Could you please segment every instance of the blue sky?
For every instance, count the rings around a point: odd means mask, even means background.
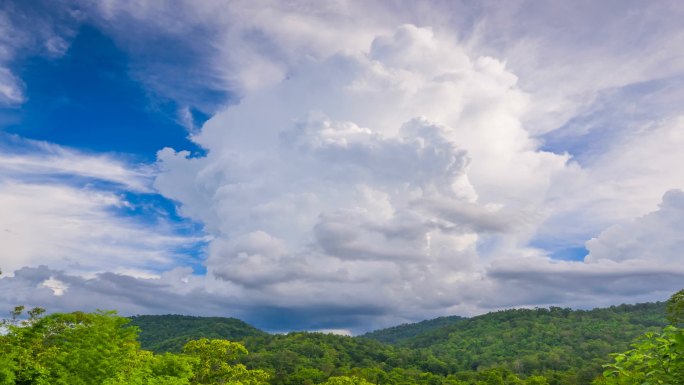
[[[146,90],[142,84],[131,77],[131,71],[128,55],[117,47],[114,41],[93,26],[85,25],[78,29],[66,52],[59,58],[29,57],[14,65],[24,84],[26,102],[4,112],[15,120],[14,124],[8,124],[4,129],[5,133],[15,134],[24,138],[49,142],[86,151],[126,153],[146,162],[154,161],[158,150],[166,146],[198,152],[203,151],[188,139],[188,131],[178,117],[178,106],[174,100],[164,98]],[[190,109],[193,123],[200,126],[208,116],[204,113]],[[225,97],[217,96],[217,101],[225,102]]]
[[[70,148],[86,154],[104,153],[131,163],[153,163],[158,150],[167,146],[191,151],[195,156],[201,156],[204,150],[189,140],[189,128],[179,115],[180,106],[173,100],[150,91],[132,77],[129,56],[119,48],[112,39],[92,25],[84,24],[76,29],[67,50],[58,57],[31,56],[16,61],[12,66],[22,80],[25,100],[21,105],[6,106],[2,112],[9,118],[3,129],[7,150],[16,150],[15,142],[25,140],[50,143]],[[201,235],[201,225],[178,215],[175,204],[154,191],[135,192],[120,188],[117,184],[95,178],[81,178],[71,175],[55,173],[51,177],[62,183],[78,186],[86,185],[118,193],[128,204],[111,209],[112,215],[132,218],[142,224],[152,224],[162,219],[172,224],[179,235]],[[178,251],[184,254],[182,265],[192,266],[197,273],[206,272],[201,263],[204,242],[184,246]],[[190,128],[200,125],[209,117],[208,113],[189,107]],[[227,95],[216,93],[215,103],[226,103]],[[150,271],[159,271],[151,266]]]
[[[681,108],[684,59],[677,49],[684,43],[683,8],[676,0],[655,3],[625,2],[459,2],[262,2],[225,4],[214,2],[74,2],[4,2],[0,11],[0,244],[1,291],[11,294],[0,306],[37,305],[56,311],[110,307],[126,314],[175,313],[236,316],[270,330],[332,329],[352,332],[444,315],[472,315],[506,307],[557,306],[588,307],[662,299],[681,287],[681,235],[672,229],[684,223],[683,112]]]

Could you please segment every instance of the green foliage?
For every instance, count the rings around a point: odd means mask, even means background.
[[[261,370],[248,370],[244,365],[236,363],[238,358],[242,355],[246,355],[247,351],[244,346],[238,343],[224,340],[209,340],[204,338],[199,340],[191,341],[184,347],[184,352],[192,357],[197,358],[194,368],[194,375],[192,379],[192,384],[229,384],[254,385],[266,384],[269,377],[267,373]]]
[[[357,377],[337,376],[339,377],[330,377],[327,381],[322,384],[324,385],[371,385],[373,384],[361,378]]]
[[[596,379],[595,385],[684,384],[682,373],[682,331],[673,325],[663,330],[665,303],[620,306],[589,311],[575,311],[560,308],[502,311],[468,319],[450,317],[387,329],[356,338],[329,334],[301,332],[272,336],[235,319],[174,316],[141,316],[126,320],[112,312],[54,314],[43,316],[44,310],[15,308],[9,321],[4,323],[6,334],[0,336],[0,385],[34,384],[77,385],[198,385],[203,384],[282,385],[589,385],[596,376],[611,351],[628,349],[628,341],[644,331],[648,332],[626,352],[614,355],[614,362],[605,366],[605,375]],[[158,350],[168,349],[178,353],[157,354],[141,349],[136,339],[139,331],[132,323],[148,329],[142,332],[148,344]],[[674,297],[667,303],[670,318],[680,302]],[[228,335],[240,336],[240,342],[213,338]],[[391,346],[374,339],[396,342]]]
[[[184,345],[190,341],[202,338],[217,339],[224,339],[234,341],[239,341],[251,336],[264,336],[266,333],[240,320],[234,318],[214,317],[198,317],[178,315],[143,315],[131,317],[131,325],[137,326],[141,330],[139,340],[143,349],[159,352],[172,352],[177,353],[182,351]]]
[[[514,385],[538,384],[561,385],[589,384],[602,370],[601,364],[607,361],[610,353],[628,348],[630,341],[643,332],[657,330],[666,324],[664,303],[625,305],[587,311],[576,311],[561,308],[501,311],[469,319],[450,317],[382,330],[356,338],[318,333],[290,333],[286,335],[271,335],[259,331],[240,340],[252,352],[237,359],[249,369],[260,369],[271,373],[270,383],[276,385],[311,385],[324,383],[328,378],[341,376],[358,377],[375,384],[446,384],[469,385],[493,384]],[[212,331],[211,322],[193,321],[202,326],[202,332]],[[172,329],[163,315],[155,319],[163,321],[161,329]],[[395,346],[384,344],[375,339],[397,341]],[[158,328],[153,321],[145,327]],[[157,346],[163,346],[164,340],[157,340]],[[179,333],[186,332],[178,327]],[[192,327],[186,330],[200,330]]]
[[[614,362],[604,365],[605,370],[602,377],[597,378],[593,384],[600,385],[653,385],[660,384],[667,385],[684,384],[684,329],[676,327],[684,321],[684,289],[671,296],[667,303],[668,320],[673,324],[658,332],[649,332],[640,337],[631,345],[632,349],[619,353],[612,354]]]
[[[195,360],[185,356],[168,353],[163,355],[154,355],[152,352],[139,350],[136,354],[129,357],[122,369],[114,376],[109,378],[102,383],[105,385],[190,385],[190,379],[193,375],[192,368]]]
[[[684,288],[678,292],[671,296],[671,297],[667,302],[667,313],[668,319],[672,325],[681,326],[684,322]]]
[[[115,312],[81,313],[56,313],[40,318],[44,311],[38,308],[29,310],[27,320],[19,320],[25,308],[17,306],[12,313],[12,319],[4,323],[7,333],[0,336],[0,385],[163,385],[237,384],[246,385],[261,385],[267,382],[268,374],[260,370],[249,370],[237,361],[239,356],[248,353],[242,344],[221,340],[210,340],[204,339],[188,343],[185,348],[186,354],[170,354],[156,355],[152,352],[141,350],[137,340],[138,328],[128,326],[129,319],[117,316]]]
[[[424,333],[404,342],[401,346],[425,350],[441,361],[445,362],[450,372],[486,368],[503,365],[519,374],[530,375],[538,372],[591,370],[585,377],[593,378],[600,372],[602,363],[608,359],[610,353],[626,349],[635,337],[649,330],[657,330],[666,324],[663,303],[650,304],[624,305],[586,311],[557,308],[543,309],[524,309],[500,311],[464,320],[445,327]]]
[[[684,384],[684,329],[680,329],[673,326],[668,326],[661,332],[650,332],[641,337],[631,346],[634,348],[621,353],[613,354],[614,362],[606,365],[602,378],[597,379],[595,384],[616,385],[668,384],[672,385],[679,384]]]
[[[21,323],[8,325],[8,333],[2,340],[4,358],[10,360],[15,382],[34,384],[65,384],[73,385],[100,384],[107,378],[112,376],[122,367],[122,363],[138,348],[136,329],[123,327],[128,321],[123,318],[115,316],[113,312],[54,314],[38,319],[41,311],[29,313],[30,319]]]
[[[373,341],[330,334],[297,332],[284,335],[273,335],[247,338],[244,342],[252,354],[244,358],[243,362],[250,367],[264,368],[274,373],[274,380],[284,383],[295,383],[290,376],[304,368],[312,368],[321,372],[326,377],[345,374],[352,368],[363,368],[380,366],[387,368],[394,363],[399,365],[407,363],[407,359],[399,364],[401,356],[395,352],[395,348]]]
[[[531,376],[525,380],[524,384],[527,385],[549,385],[549,383],[548,379],[542,376],[536,375],[532,376]]]
[[[448,317],[441,317],[429,320],[413,323],[404,324],[397,326],[366,333],[360,337],[367,338],[394,345],[403,343],[419,335],[453,325],[466,319],[459,316],[450,316]]]

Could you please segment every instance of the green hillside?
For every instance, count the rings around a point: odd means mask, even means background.
[[[385,343],[392,344],[400,344],[417,336],[428,332],[449,326],[466,319],[466,318],[458,316],[450,316],[446,317],[441,317],[429,320],[425,320],[417,323],[408,323],[384,329],[373,331],[365,334],[360,337],[371,339]]]
[[[623,305],[585,311],[559,308],[519,309],[494,312],[471,318],[463,318],[440,327],[430,328],[409,338],[394,338],[398,346],[415,351],[423,351],[444,364],[450,373],[502,366],[520,374],[528,374],[540,372],[571,372],[585,380],[595,377],[601,371],[601,364],[607,362],[610,353],[626,350],[633,339],[647,331],[658,330],[668,323],[665,317],[665,303],[645,303],[633,305]],[[388,341],[393,336],[410,335],[418,323],[403,325],[366,334],[363,338],[373,338],[379,341]]]
[[[159,352],[180,352],[183,346],[189,341],[201,338],[218,339],[224,339],[238,341],[250,336],[258,336],[268,334],[236,318],[214,317],[199,317],[180,315],[138,315],[130,318],[132,326],[136,326],[140,329],[139,340],[143,349]]]
[[[250,368],[265,369],[273,374],[272,384],[298,384],[305,378],[323,380],[331,376],[344,375],[354,370],[377,368],[384,370],[390,370],[395,367],[405,366],[410,363],[404,358],[408,357],[408,350],[401,351],[393,346],[370,340],[330,334],[302,332],[296,332],[285,335],[275,335],[255,337],[249,337],[243,341],[250,353],[242,362]]]
[[[234,318],[171,316],[133,316],[133,324],[141,328],[140,340],[144,348],[159,352],[167,351],[178,352],[186,341],[202,337],[228,339],[242,342],[251,353],[240,360],[250,369],[263,369],[272,373],[271,384],[299,384],[305,378],[322,380],[331,376],[355,373],[367,378],[385,378],[381,381],[397,383],[389,378],[412,378],[418,382],[454,375],[464,381],[477,380],[469,377],[494,370],[505,379],[507,373],[524,378],[541,374],[560,384],[589,384],[602,370],[601,365],[610,361],[610,353],[626,350],[633,339],[646,332],[660,329],[666,324],[664,303],[647,303],[590,310],[574,310],[554,307],[550,308],[505,310],[470,318],[446,317],[379,330],[357,337],[349,337],[317,333],[290,333],[286,335],[270,335]]]
[[[156,384],[193,385],[221,383],[239,383],[257,385],[601,385],[683,384],[684,333],[677,326],[682,322],[684,295],[682,290],[670,299],[667,312],[671,325],[665,327],[665,303],[624,305],[586,311],[557,308],[505,310],[465,319],[447,318],[399,326],[358,337],[302,332],[275,335],[266,333],[234,318],[178,316],[138,316],[126,319],[113,312],[43,314],[43,309],[33,309],[22,319],[23,306],[15,308],[12,318],[1,322],[7,334],[0,334],[0,384],[84,384],[93,385]],[[183,352],[158,354],[141,349],[136,340],[156,352]],[[376,341],[373,337],[397,342],[393,344]],[[608,354],[623,351],[612,358]]]

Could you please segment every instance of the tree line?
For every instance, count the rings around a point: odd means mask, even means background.
[[[393,344],[379,342],[387,337],[382,331],[356,338],[317,333],[292,333],[285,335],[271,335],[235,319],[176,316],[149,316],[124,318],[111,311],[44,314],[43,310],[17,307],[3,326],[5,333],[0,336],[0,385],[30,384],[87,385],[153,384],[338,385],[423,385],[587,385],[684,384],[684,293],[682,289],[665,304],[626,305],[589,311],[576,311],[561,308],[503,311],[466,319],[456,317],[416,326],[407,325],[389,330]]]

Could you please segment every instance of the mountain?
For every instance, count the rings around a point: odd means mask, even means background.
[[[272,384],[300,384],[306,378],[326,379],[330,376],[356,373],[377,383],[409,377],[427,382],[451,376],[467,383],[479,381],[478,377],[494,371],[504,378],[510,374],[526,378],[543,375],[553,384],[588,384],[602,372],[601,365],[611,360],[609,354],[626,350],[633,339],[646,332],[658,330],[667,324],[664,303],[647,303],[588,310],[574,310],[557,307],[498,311],[470,318],[445,317],[379,330],[357,337],[302,332],[271,335],[234,318],[171,316],[138,316],[132,318],[132,323],[141,329],[140,340],[144,348],[159,352],[178,352],[186,341],[203,337],[228,339],[243,342],[250,352],[242,361],[250,369],[264,369],[273,374]]]
[[[143,349],[159,352],[180,352],[185,344],[191,340],[202,338],[217,339],[224,339],[238,341],[251,336],[262,336],[268,334],[236,318],[212,317],[200,317],[180,315],[138,315],[131,318],[130,325],[140,328],[139,340]]]
[[[371,339],[381,342],[396,345],[401,344],[419,335],[453,325],[466,319],[466,318],[458,316],[446,316],[414,323],[408,323],[388,328],[378,330],[367,333],[359,337]]]
[[[423,350],[446,365],[448,372],[454,372],[504,366],[517,373],[528,374],[548,371],[575,372],[579,377],[593,378],[600,372],[601,364],[607,362],[610,353],[626,350],[634,338],[648,331],[658,330],[667,324],[664,302],[623,305],[590,310],[575,310],[555,307],[549,308],[504,310],[458,320],[437,328],[428,328],[423,332],[404,339],[395,339],[398,346],[412,350]],[[377,331],[364,335],[365,339],[380,336],[379,341],[386,340],[386,335],[401,335],[404,330],[409,335],[417,323]]]

